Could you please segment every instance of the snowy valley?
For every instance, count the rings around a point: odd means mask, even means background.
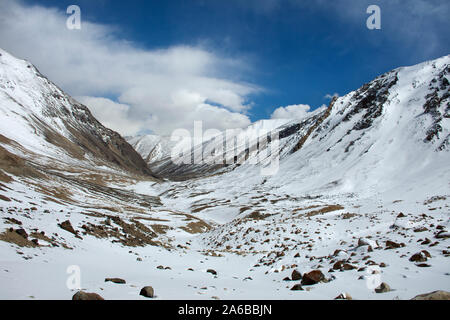
[[[0,49],[0,299],[70,299],[80,290],[97,294],[106,299],[148,299],[140,294],[142,287],[152,286],[155,299],[335,299],[407,299],[438,290],[450,291],[450,55],[410,67],[399,68],[382,75],[345,96],[334,98],[328,107],[310,113],[302,119],[263,120],[240,132],[254,137],[241,154],[234,145],[221,149],[223,139],[217,137],[183,148],[194,161],[187,164],[175,164],[170,157],[175,144],[169,137],[149,136],[123,138],[97,121],[87,108],[66,94],[42,74],[29,62],[18,59]],[[263,146],[256,142],[261,129],[277,135],[278,168],[274,175],[260,175],[263,165],[246,163],[266,152],[276,141],[270,140]],[[195,161],[203,150],[223,150],[213,156],[224,161],[211,164]],[[70,285],[71,270],[81,271],[79,289]],[[225,162],[230,150],[242,163]]]

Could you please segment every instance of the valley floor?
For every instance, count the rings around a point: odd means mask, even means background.
[[[351,193],[299,195],[261,184],[246,188],[236,184],[224,184],[218,176],[205,179],[174,183],[169,182],[133,181],[110,182],[106,189],[98,190],[74,183],[66,199],[56,197],[56,193],[37,192],[37,187],[21,181],[1,184],[4,196],[0,202],[2,209],[0,225],[0,299],[69,299],[79,290],[70,286],[74,266],[80,270],[80,288],[87,292],[96,292],[106,299],[146,299],[138,294],[143,286],[152,286],[158,299],[333,299],[342,293],[348,293],[355,299],[410,299],[417,295],[437,290],[450,291],[449,198],[446,194],[433,197],[405,199],[389,195],[366,197]],[[303,284],[301,291],[291,291],[292,287],[302,281],[287,281],[294,269],[304,274],[312,270],[321,270],[325,277],[324,281],[313,285]],[[377,294],[374,288],[386,282],[392,291]],[[122,278],[127,284],[106,283],[104,278]],[[418,261],[409,261],[415,253],[420,253]],[[68,220],[73,229],[60,227]],[[17,234],[21,228],[27,233],[25,238]]]

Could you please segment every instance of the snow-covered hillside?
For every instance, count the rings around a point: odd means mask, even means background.
[[[144,174],[151,174],[146,164],[136,152],[118,133],[106,128],[95,119],[87,108],[66,94],[38,71],[33,65],[26,61],[17,59],[6,52],[0,49],[0,135],[5,139],[14,142],[33,154],[70,163],[91,161],[89,165],[111,165],[120,167]],[[19,152],[10,144],[6,148],[14,153]]]
[[[338,297],[358,299],[411,299],[417,295],[437,290],[450,291],[450,274],[448,269],[450,229],[449,70],[450,56],[389,72],[353,92],[333,100],[327,110],[319,110],[300,120],[265,120],[223,139],[225,133],[192,145],[186,155],[197,163],[179,165],[172,162],[170,156],[174,147],[170,139],[148,136],[128,139],[155,172],[168,179],[153,179],[146,163],[121,137],[96,121],[87,109],[62,92],[28,63],[0,51],[0,288],[0,299],[69,299],[79,290],[96,293],[107,299],[147,299],[140,295],[141,288],[152,285],[156,299],[331,299]],[[261,175],[261,170],[272,157],[268,150],[275,150],[279,160],[273,175]],[[199,161],[209,157],[226,161],[231,153],[231,163],[210,163]],[[79,287],[71,281],[74,269],[82,272]],[[260,143],[269,132],[280,138]]]

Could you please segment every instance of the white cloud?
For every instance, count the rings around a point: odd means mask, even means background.
[[[102,124],[126,136],[132,136],[137,134],[142,128],[144,124],[140,121],[133,121],[129,120],[129,116],[130,106],[128,105],[117,103],[107,98],[95,97],[82,96],[75,98],[80,102],[88,107],[96,119],[102,119]]]
[[[300,104],[298,105],[291,105],[284,107],[280,107],[275,110],[271,115],[271,119],[301,119],[305,117],[307,115],[311,108],[309,105]]]
[[[64,11],[38,6],[28,6],[19,1],[9,0],[1,0],[0,5],[0,47],[21,58],[25,58],[35,65],[47,76],[71,95],[80,97],[92,110],[98,119],[124,135],[146,130],[151,130],[159,134],[169,134],[176,128],[191,128],[194,120],[205,120],[204,129],[212,128],[223,129],[247,126],[251,122],[245,114],[251,107],[249,96],[263,91],[257,86],[235,80],[241,67],[249,68],[242,60],[223,58],[217,53],[201,47],[187,46],[176,46],[162,49],[148,50],[121,39],[116,34],[116,28],[86,21],[81,7],[82,21],[81,30],[67,30],[66,25],[67,16]],[[117,97],[116,101],[90,97]]]

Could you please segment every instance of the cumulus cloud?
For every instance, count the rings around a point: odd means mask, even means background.
[[[275,110],[271,115],[271,119],[297,119],[297,120],[305,118],[310,111],[311,107],[309,105],[299,104],[297,105],[291,105],[284,107],[280,107]]]
[[[131,136],[135,135],[140,131],[144,124],[140,121],[131,121],[129,118],[130,106],[128,105],[117,103],[109,99],[100,97],[95,97],[81,96],[75,98],[80,102],[88,107],[96,119],[101,119],[102,124],[126,136]]]
[[[251,123],[246,113],[252,107],[248,97],[262,91],[261,87],[233,79],[239,78],[239,70],[244,67],[248,71],[248,66],[241,60],[221,57],[218,53],[199,46],[179,46],[150,50],[137,46],[118,37],[115,27],[103,25],[86,21],[82,10],[82,30],[68,30],[65,23],[68,16],[65,12],[40,6],[29,6],[17,0],[1,0],[0,5],[0,47],[19,57],[29,60],[34,64],[47,76],[71,95],[78,97],[89,107],[100,121],[123,134],[131,134],[150,130],[160,134],[169,134],[177,128],[191,128],[194,120],[205,120],[204,129],[213,128],[222,129],[243,127]],[[99,97],[114,97],[114,100]]]

